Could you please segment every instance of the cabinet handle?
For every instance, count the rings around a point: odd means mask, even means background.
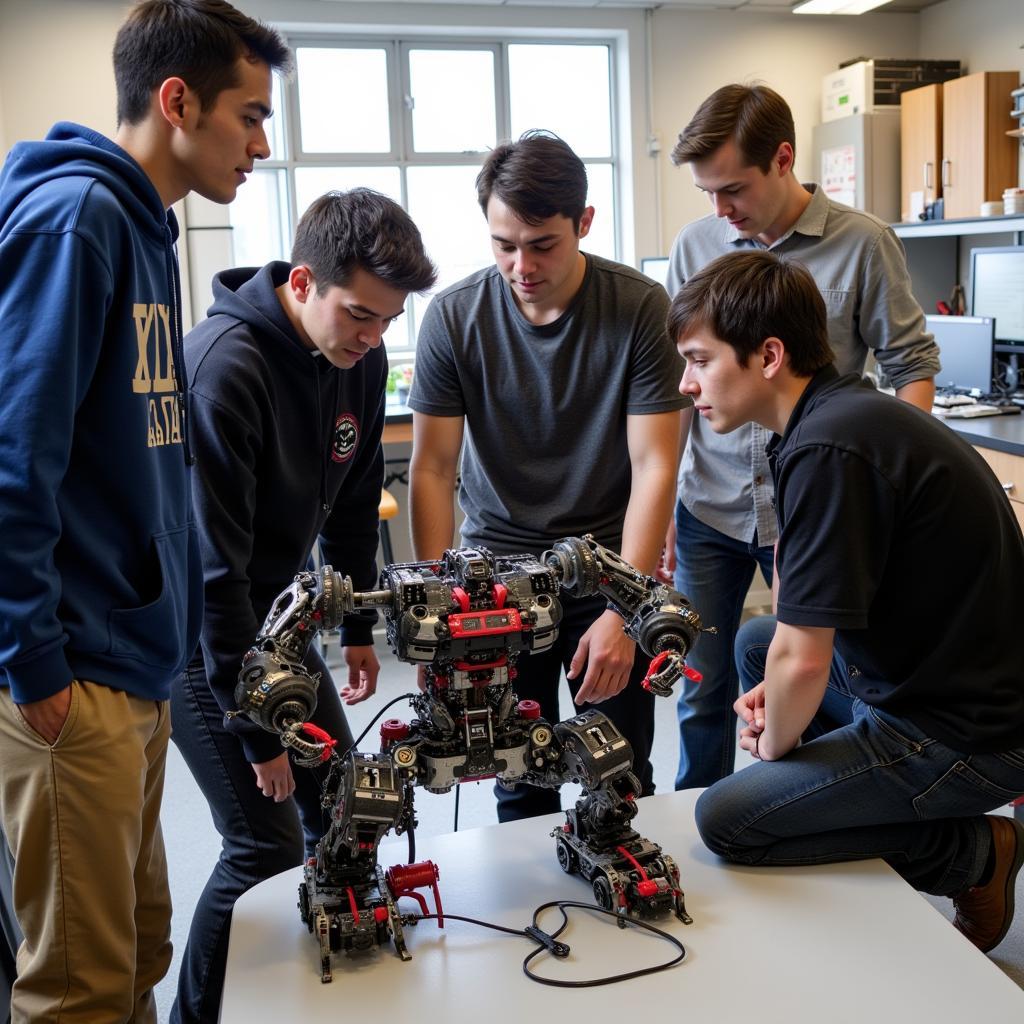
[[[933,163],[929,161],[924,163],[923,168],[924,185],[926,190],[931,190],[933,187],[933,182],[932,178],[933,172]]]
[[[943,159],[941,164],[942,170],[942,184],[944,188],[950,187],[951,183],[950,179],[951,177],[950,173],[951,161],[947,159]]]
[[[1015,490],[1015,483],[1011,481],[1012,482],[1005,482],[1001,483],[1001,487],[1008,496]]]

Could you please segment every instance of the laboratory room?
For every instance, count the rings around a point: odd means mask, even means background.
[[[649,1006],[707,1024],[1024,1020],[1024,552],[1024,25],[1018,0],[0,0],[0,1021],[176,1024],[434,1016],[455,1024],[553,1014],[609,1023]]]

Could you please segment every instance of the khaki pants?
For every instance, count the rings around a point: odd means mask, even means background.
[[[15,859],[13,906],[25,937],[17,956],[18,977],[12,994],[12,1022],[156,1023],[156,1010],[152,990],[168,969],[171,957],[170,904],[164,848],[159,820],[169,729],[168,703],[145,700],[97,684],[75,681],[67,721],[52,747],[26,723],[6,688],[0,688],[0,818]]]

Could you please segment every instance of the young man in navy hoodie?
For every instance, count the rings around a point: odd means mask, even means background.
[[[114,141],[80,125],[58,123],[45,140],[15,145],[0,178],[0,521],[0,814],[14,858],[14,908],[24,934],[12,998],[14,1021],[156,1021],[152,990],[170,965],[170,904],[159,816],[168,733],[170,685],[195,649],[201,620],[202,572],[190,497],[187,416],[181,354],[181,311],[172,204],[193,190],[216,202],[229,203],[255,161],[270,155],[262,121],[270,114],[271,68],[288,66],[291,55],[276,33],[219,0],[149,0],[136,6],[118,33],[113,53],[118,99],[118,127]]]
[[[358,590],[375,586],[379,504],[384,471],[381,445],[387,371],[383,334],[404,309],[408,293],[429,290],[436,276],[414,223],[397,203],[367,188],[325,194],[312,204],[297,226],[291,262],[225,271],[214,278],[214,300],[207,319],[184,339],[197,467],[193,492],[206,581],[201,649],[172,689],[173,736],[208,800],[223,841],[221,854],[195,910],[171,1018],[174,1023],[216,1020],[223,986],[230,917],[235,900],[255,883],[302,862],[330,825],[321,806],[322,772],[292,768],[278,738],[240,716],[225,723],[243,657],[278,594],[307,566],[317,540],[323,560],[351,577]],[[343,621],[340,640],[348,674],[344,700],[353,704],[374,694],[379,667],[370,636],[375,617],[356,614]],[[329,671],[313,646],[306,665],[320,679],[314,722],[348,748],[353,740]]]

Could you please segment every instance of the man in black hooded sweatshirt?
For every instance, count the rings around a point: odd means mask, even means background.
[[[318,539],[324,560],[351,577],[358,590],[375,585],[379,505],[384,467],[381,447],[387,370],[382,334],[402,312],[408,293],[429,290],[437,276],[414,223],[395,202],[366,188],[324,195],[309,208],[297,226],[291,261],[222,272],[214,280],[214,300],[207,319],[185,338],[185,358],[193,405],[193,442],[198,461],[193,497],[202,546],[206,600],[201,647],[171,693],[173,737],[209,802],[224,847],[196,908],[182,964],[171,1021],[215,1021],[222,992],[231,909],[239,895],[261,880],[302,862],[329,826],[320,805],[322,779],[312,770],[293,771],[278,738],[241,717],[226,722],[242,657],[257,634],[273,600],[307,564]],[[379,665],[371,644],[374,613],[345,618],[340,642],[349,677],[340,697],[353,704],[374,694]],[[313,647],[306,666],[321,676],[314,722],[347,747],[353,741],[330,673]]]

